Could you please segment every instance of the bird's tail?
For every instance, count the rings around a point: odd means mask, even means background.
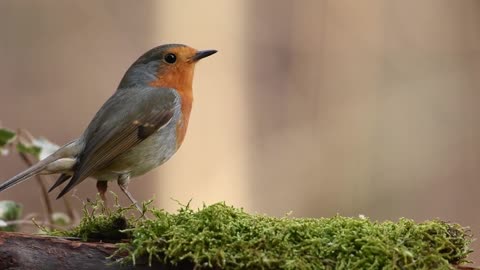
[[[41,160],[37,163],[24,171],[16,175],[10,179],[0,184],[0,192],[1,192],[22,182],[37,174],[44,174],[63,173],[72,169],[76,162],[75,157],[79,152],[80,148],[76,141],[72,141],[59,149],[54,153],[46,158]]]
[[[52,155],[40,161],[24,171],[18,174],[6,181],[1,184],[0,185],[0,192],[1,192],[20,183],[41,172],[51,163],[58,159]]]

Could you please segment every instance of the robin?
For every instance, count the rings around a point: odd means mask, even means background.
[[[214,50],[198,51],[188,46],[179,44],[169,44],[154,48],[144,54],[132,64],[123,77],[115,93],[107,100],[96,114],[84,132],[79,138],[68,143],[46,158],[0,185],[0,192],[24,181],[37,174],[61,174],[48,192],[69,180],[68,184],[60,191],[57,200],[88,177],[97,178],[97,190],[104,201],[108,181],[116,180],[123,193],[139,208],[138,204],[127,189],[131,178],[142,175],[167,161],[180,147],[185,137],[193,101],[192,84],[195,65],[199,60],[218,52]]]

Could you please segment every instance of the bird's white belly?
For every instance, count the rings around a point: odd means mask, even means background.
[[[155,133],[128,151],[115,158],[110,165],[94,174],[94,177],[100,180],[117,180],[118,176],[124,174],[128,174],[132,177],[142,175],[167,161],[177,151],[176,132],[176,128],[175,121],[171,121],[166,127],[161,128]]]

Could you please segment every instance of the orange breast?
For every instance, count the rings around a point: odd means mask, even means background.
[[[181,97],[181,116],[177,124],[177,139],[177,149],[181,145],[185,137],[191,111],[193,99],[192,87],[193,73],[193,66],[185,63],[170,68],[166,68],[159,71],[158,78],[157,80],[151,82],[149,86],[158,87],[166,87],[176,89]]]
[[[184,140],[186,133],[189,121],[189,119],[192,107],[192,103],[193,99],[191,95],[186,95],[186,93],[184,93],[180,92],[181,100],[181,114],[180,119],[177,124],[176,131],[176,143],[177,149],[180,147]]]

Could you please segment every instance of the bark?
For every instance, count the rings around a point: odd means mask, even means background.
[[[116,250],[115,245],[111,243],[91,242],[84,242],[55,237],[32,235],[18,233],[0,232],[0,269],[37,269],[41,270],[46,269],[80,270],[103,269],[161,269],[193,269],[188,265],[182,265],[174,268],[154,263],[151,268],[147,265],[146,260],[139,260],[134,267],[132,264],[121,265],[107,258]]]

